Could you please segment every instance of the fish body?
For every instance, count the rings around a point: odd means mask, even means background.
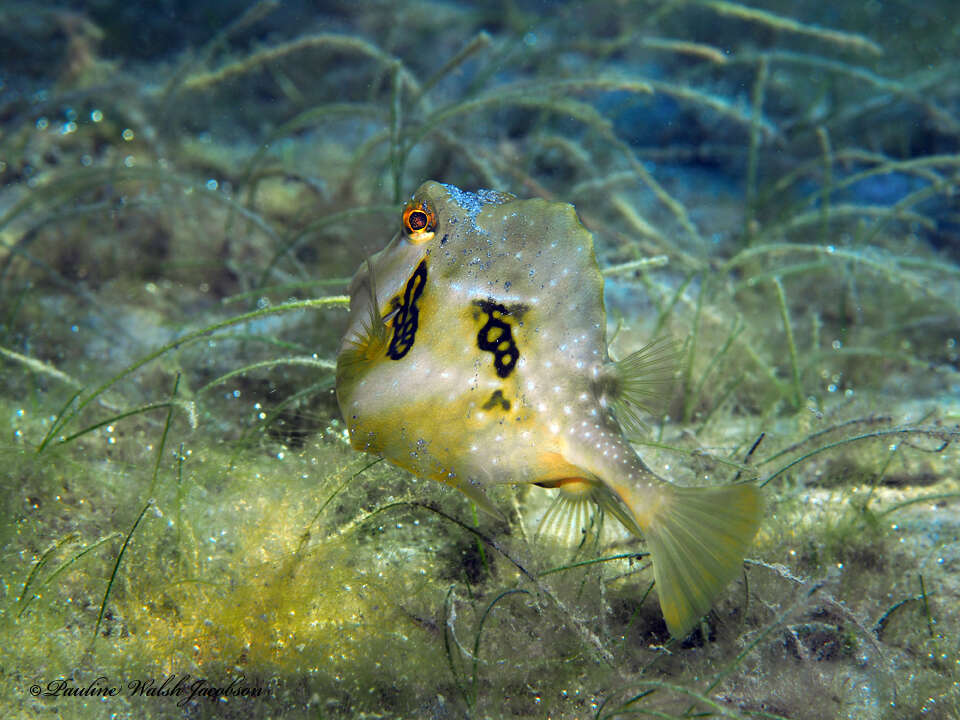
[[[338,355],[337,396],[354,448],[379,455],[415,474],[455,486],[484,508],[496,513],[483,489],[497,483],[530,483],[559,488],[566,503],[550,520],[558,525],[582,521],[584,501],[597,503],[650,545],[659,596],[669,630],[676,636],[685,635],[739,568],[759,523],[761,506],[756,488],[745,484],[714,488],[681,488],[659,478],[646,466],[625,437],[613,408],[620,407],[632,415],[629,390],[643,381],[629,374],[651,363],[612,363],[607,353],[603,279],[595,257],[592,238],[570,205],[488,191],[468,192],[429,180],[418,189],[403,211],[401,233],[360,268],[351,285],[350,325]]]

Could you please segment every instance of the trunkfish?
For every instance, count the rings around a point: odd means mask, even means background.
[[[743,483],[714,487],[682,487],[657,476],[640,458],[623,431],[634,427],[650,397],[665,345],[657,342],[615,363],[607,351],[603,276],[595,256],[592,236],[581,223],[572,205],[484,190],[474,193],[428,180],[414,194],[402,211],[402,229],[385,248],[366,260],[351,282],[349,326],[337,358],[336,394],[354,449],[379,455],[422,478],[431,478],[459,489],[482,508],[498,515],[484,488],[500,483],[530,483],[559,490],[559,499],[540,523],[573,535],[585,532],[586,508],[600,508],[645,542],[650,552],[659,604],[671,635],[685,637],[738,572],[761,519],[760,493],[754,484]]]

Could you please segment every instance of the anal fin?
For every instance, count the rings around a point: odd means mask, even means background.
[[[578,478],[572,478],[548,483],[537,483],[549,487],[557,487],[559,492],[539,522],[536,532],[537,537],[548,537],[565,546],[578,546],[589,536],[597,534],[599,529],[599,518],[596,493],[604,490],[594,483]]]

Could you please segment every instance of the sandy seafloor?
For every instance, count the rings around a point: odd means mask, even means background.
[[[960,718],[960,364],[960,8],[954,3],[776,1],[395,3],[300,2],[118,3],[0,3],[0,500],[0,715],[12,718],[502,718]],[[765,518],[739,576],[686,641],[669,639],[643,543],[619,532],[610,518],[578,548],[536,534],[552,492],[535,486],[492,490],[502,518],[478,514],[463,495],[351,449],[336,400],[334,365],[347,318],[344,294],[357,267],[399,231],[401,202],[428,179],[572,203],[594,238],[605,287],[610,354],[620,359],[656,337],[672,337],[680,351],[634,446],[654,471],[686,486],[748,480],[764,487]]]

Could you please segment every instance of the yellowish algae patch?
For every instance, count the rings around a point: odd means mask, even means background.
[[[6,610],[0,629],[3,665],[25,674],[14,679],[14,696],[21,709],[58,706],[58,698],[29,698],[26,688],[65,677],[83,686],[102,675],[116,685],[140,679],[189,676],[222,685],[241,677],[245,686],[263,688],[270,702],[339,703],[341,697],[389,691],[391,685],[430,682],[438,667],[431,663],[391,663],[384,660],[437,647],[431,623],[420,619],[417,608],[425,591],[442,600],[443,589],[430,582],[429,553],[394,549],[386,553],[375,522],[357,505],[365,477],[351,478],[370,461],[344,448],[335,435],[294,453],[280,447],[268,455],[258,451],[229,455],[230,447],[213,445],[188,456],[177,478],[166,476],[125,549],[95,641],[93,632],[114,562],[140,502],[125,503],[125,519],[111,519],[101,546],[77,558],[91,544],[89,524],[104,498],[32,497],[41,511],[60,502],[64,528],[75,527],[51,553],[44,548],[14,564],[16,581],[5,577]],[[86,465],[87,479],[80,477],[82,448],[76,443],[37,457],[28,449],[15,454],[13,466],[47,481],[50,488],[93,480],[94,469]],[[124,462],[124,470],[102,473],[105,495],[121,491],[121,483],[144,487],[144,471]],[[51,519],[48,509],[41,518],[23,520],[18,531],[25,546],[50,541],[43,528]],[[309,697],[286,698],[304,675],[316,678]],[[25,597],[19,600],[25,580],[41,558],[45,558]],[[113,711],[125,703],[135,707],[151,698],[111,699]],[[321,513],[321,505],[340,488],[339,493]],[[140,459],[150,468],[145,445]],[[57,472],[58,467],[72,468],[73,474]],[[96,704],[74,703],[96,710]]]
[[[171,650],[177,655],[187,653],[199,668],[222,663],[264,669],[331,672],[356,662],[358,655],[365,656],[371,635],[379,634],[378,625],[392,610],[383,600],[385,575],[369,579],[351,537],[343,537],[311,544],[304,551],[297,551],[310,517],[306,509],[290,502],[260,497],[251,502],[238,501],[228,510],[241,533],[232,544],[226,537],[216,538],[233,546],[215,556],[207,556],[185,574],[184,579],[168,585],[161,577],[151,578],[160,583],[142,595],[157,598],[149,605],[139,605],[137,597],[128,597],[117,609],[139,641],[131,642],[131,651],[171,663],[167,670],[174,673]],[[389,577],[394,587],[399,578]]]

